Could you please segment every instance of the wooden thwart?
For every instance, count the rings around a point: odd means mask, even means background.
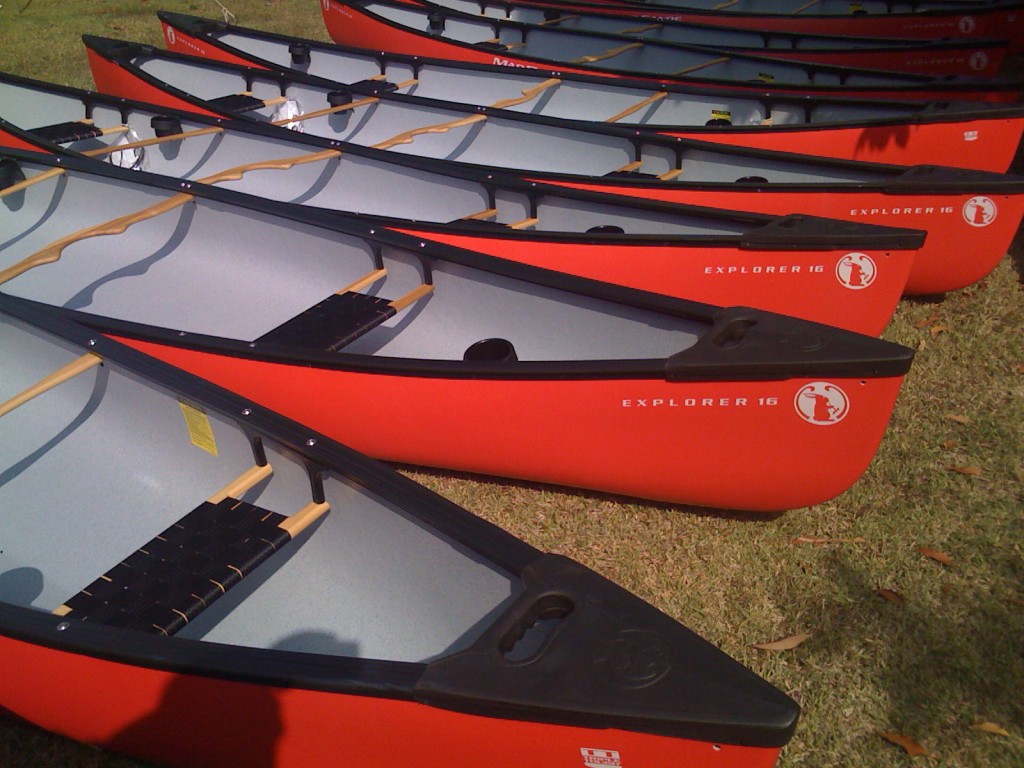
[[[179,193],[151,206],[131,214],[119,217],[105,223],[85,228],[61,238],[19,262],[0,272],[0,285],[33,268],[58,261],[61,257],[65,248],[74,243],[92,237],[121,234],[134,224],[152,218],[179,207],[192,200],[193,196],[189,194]]]
[[[91,157],[98,157],[113,153],[156,145],[169,142],[184,140],[195,137],[223,133],[225,128],[217,126],[183,132],[166,136],[140,140],[119,145],[112,145],[86,151],[82,153]]]
[[[615,57],[631,50],[644,47],[644,43],[638,41],[610,49],[600,54],[583,56],[569,61],[568,63],[575,64],[586,64],[606,60]]]
[[[712,66],[730,61],[731,57],[727,56],[709,60],[700,64],[694,65],[672,73],[673,76],[679,76],[699,71]]]
[[[603,122],[612,123],[637,112],[648,106],[657,102],[665,98],[668,94],[664,91],[654,94],[608,118]]]
[[[538,26],[554,26],[563,23],[563,22],[576,20],[582,17],[578,14],[570,14],[561,16],[538,23]]]
[[[488,106],[495,108],[506,108],[531,101],[547,90],[560,84],[562,80],[558,78],[549,78],[534,86],[521,91],[522,96],[509,98],[497,101]]]
[[[4,416],[23,404],[98,365],[104,361],[99,355],[89,352],[60,368],[24,390],[0,404],[0,417]]]
[[[225,181],[241,179],[245,173],[256,170],[287,170],[295,166],[324,161],[340,157],[343,152],[333,149],[328,149],[318,152],[284,158],[279,158],[257,161],[227,169],[212,175],[199,179],[200,183],[213,184]]]
[[[339,106],[326,108],[283,119],[277,121],[273,121],[273,125],[285,125],[289,123],[325,116],[355,109],[373,104],[380,101],[380,97],[365,97]]]
[[[14,194],[43,181],[59,176],[65,173],[64,168],[51,168],[24,180],[13,184],[1,190],[0,191],[0,198]]]
[[[665,25],[658,23],[653,23],[643,26],[629,28],[618,30],[615,34],[625,35],[636,34],[662,29]]]
[[[445,122],[408,130],[393,137],[373,145],[373,149],[387,149],[402,144],[412,143],[417,136],[425,134],[443,133],[456,128],[462,127],[486,120],[487,116],[483,114],[475,114]]]

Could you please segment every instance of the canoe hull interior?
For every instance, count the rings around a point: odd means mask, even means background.
[[[806,152],[810,140],[817,156],[907,165],[936,163],[1003,172],[1008,170],[1024,131],[1024,115],[982,117],[972,113],[942,115],[942,105],[910,107],[907,103],[829,102],[822,104],[773,100],[771,106],[739,99],[733,93],[684,91],[651,104],[641,110],[628,112],[652,93],[634,84],[620,88],[612,80],[572,79],[561,73],[562,84],[541,93],[539,98],[522,100],[523,95],[546,80],[542,73],[525,77],[526,70],[504,67],[500,92],[491,67],[459,71],[459,62],[419,61],[415,67],[396,55],[382,60],[318,46],[312,65],[298,71],[348,83],[385,74],[390,83],[415,82],[399,92],[476,104],[491,104],[499,97],[517,111],[567,119],[602,121],[618,115],[617,123],[664,134],[788,152]],[[238,65],[262,66],[261,61],[245,58],[208,37],[191,34],[163,20],[164,37],[169,50]],[[292,60],[275,54],[278,48],[244,37],[248,50],[260,52],[262,60],[286,69]],[[236,42],[240,34],[224,33],[229,42]]]
[[[127,344],[262,403],[376,457],[393,461],[519,478],[659,500],[758,511],[776,511],[820,503],[848,488],[867,468],[883,434],[903,378],[684,383],[659,380],[577,381],[522,381],[381,375],[236,358],[125,338]],[[573,428],[551,433],[551,424],[573,424]]]
[[[526,178],[571,188],[657,200],[779,215],[798,211],[830,218],[855,220],[864,223],[916,228],[932,233],[916,257],[903,292],[911,294],[934,294],[966,287],[990,272],[1006,252],[1024,213],[1024,194],[995,196],[971,188],[952,196],[939,185],[934,193],[928,189],[928,175],[943,176],[941,171],[923,171],[921,182],[905,193],[894,185],[895,194],[865,189],[855,184],[830,183],[824,167],[819,181],[781,189],[734,183],[749,173],[783,181],[785,173],[764,160],[760,168],[748,170],[728,165],[698,149],[691,149],[680,161],[684,173],[665,183],[649,177],[632,182],[631,174],[617,174],[615,179],[602,176],[612,165],[596,171],[592,155],[585,156],[588,166],[585,172],[512,171]],[[102,89],[124,97],[136,97],[132,71],[94,53],[94,77]],[[651,150],[649,163],[665,162],[664,171],[678,161],[662,157],[661,148]],[[714,183],[690,182],[703,173],[715,174]],[[188,103],[166,92],[165,101],[177,107]],[[956,245],[963,239],[974,243],[968,251]],[[625,283],[626,277],[613,278],[606,273],[602,279],[617,279]],[[137,76],[134,82],[151,87]],[[311,125],[308,130],[320,132],[321,128]],[[328,125],[323,136],[332,138]],[[785,311],[802,314],[797,307]],[[762,305],[760,297],[753,304]]]

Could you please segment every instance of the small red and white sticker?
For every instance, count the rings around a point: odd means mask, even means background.
[[[982,51],[976,51],[971,54],[968,61],[970,68],[974,71],[982,71],[989,65],[989,58],[986,52]]]
[[[966,201],[962,210],[964,219],[971,227],[986,227],[995,221],[998,212],[996,203],[990,198],[986,196],[975,196]]]
[[[166,37],[168,44],[173,45],[175,42],[175,31],[173,27],[169,26],[165,26]]]
[[[606,768],[609,766],[618,767],[622,765],[619,752],[614,750],[599,749],[591,748],[580,748],[580,750],[585,768]]]
[[[961,32],[965,34],[971,34],[975,29],[977,24],[973,16],[963,16],[959,21],[958,25]]]
[[[825,426],[835,424],[843,420],[849,412],[850,402],[848,397],[841,387],[829,382],[820,381],[807,384],[798,391],[794,399],[794,406],[798,414],[808,423]]]
[[[876,263],[866,253],[848,253],[837,262],[835,273],[840,284],[851,290],[861,290],[870,286],[875,280],[877,273]]]

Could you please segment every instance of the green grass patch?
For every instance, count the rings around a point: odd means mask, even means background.
[[[804,708],[797,735],[783,753],[780,766],[879,768],[910,765],[915,760],[879,735],[895,731],[913,738],[935,757],[916,761],[951,768],[1018,768],[1024,764],[1024,539],[1021,535],[1024,477],[1024,241],[1019,241],[997,269],[979,284],[941,298],[903,301],[884,337],[919,349],[886,436],[869,471],[847,494],[817,507],[764,517],[649,505],[566,490],[403,468],[412,477],[537,546],[577,558],[672,615],[792,695]],[[213,0],[35,0],[19,15],[14,0],[6,0],[0,10],[0,70],[83,87],[92,85],[79,35],[89,33],[162,44],[155,11],[162,9],[221,17]],[[7,768],[127,768],[140,765],[0,717],[0,766]],[[310,0],[224,0],[240,24],[326,40],[317,6]],[[807,632],[811,638],[790,651],[761,651],[752,645]],[[971,728],[982,722],[996,723],[1009,737]],[[945,554],[952,564],[944,564],[921,552],[922,548]]]

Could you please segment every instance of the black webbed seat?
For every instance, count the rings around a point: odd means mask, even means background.
[[[317,304],[260,337],[257,342],[289,346],[296,346],[334,352],[339,350],[397,313],[397,309],[387,299],[351,291],[338,294],[333,294]]]
[[[90,121],[70,121],[31,129],[30,133],[42,139],[58,144],[68,144],[87,139],[103,136],[103,131]]]
[[[266,106],[266,102],[249,94],[230,94],[223,96],[207,100],[212,104],[221,109],[230,112],[240,112],[242,113],[255,111]]]
[[[217,503],[206,501],[116,565],[65,603],[60,613],[86,621],[150,632],[173,634],[245,577],[291,539],[291,533],[280,525],[287,517],[229,497]]]

